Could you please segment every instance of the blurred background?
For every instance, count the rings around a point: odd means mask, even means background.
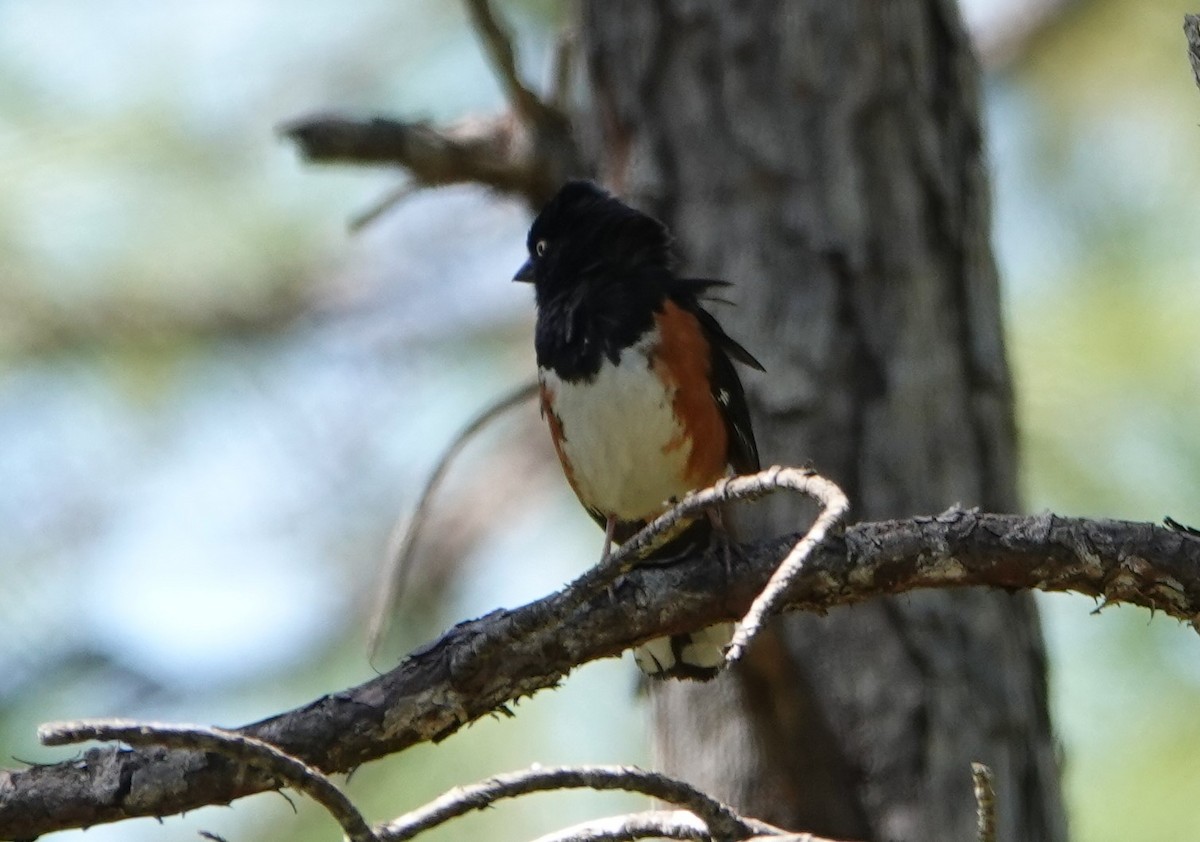
[[[414,195],[354,234],[346,223],[404,183],[398,171],[304,166],[274,131],[281,122],[321,110],[451,119],[504,105],[459,5],[431,0],[290,3],[280,0],[151,3],[144,0],[0,0],[0,623],[0,766],[73,756],[37,745],[35,725],[50,719],[110,715],[240,725],[372,677],[363,636],[393,521],[409,509],[439,452],[477,409],[533,373],[530,290],[507,282],[523,258],[528,212],[521,204],[467,187]],[[1026,508],[1065,514],[1200,523],[1200,251],[1195,197],[1200,194],[1200,103],[1179,27],[1187,7],[1162,0],[971,0],[964,7],[983,56],[995,207],[995,242],[1005,284],[1008,337],[1018,390]],[[1063,750],[1074,839],[1087,841],[1192,839],[1200,806],[1200,640],[1175,620],[1056,595],[1041,600],[1051,657],[1052,701]],[[439,499],[421,561],[378,668],[459,620],[543,596],[594,562],[600,538],[563,483],[533,407],[511,413],[470,448]],[[608,661],[583,667],[559,690],[520,704],[515,720],[479,722],[447,741],[360,769],[349,790],[373,820],[398,815],[453,785],[533,763],[647,762],[645,726],[629,662]],[[236,839],[337,839],[336,826],[309,805],[267,795],[158,822],[147,820],[89,830],[87,840],[195,839],[197,829]],[[640,806],[636,799],[584,794],[537,796],[455,823],[433,839],[524,839],[589,817]],[[541,81],[567,9],[549,0],[510,0],[499,5],[518,31],[525,75]]]

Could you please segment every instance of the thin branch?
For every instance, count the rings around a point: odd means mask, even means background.
[[[238,730],[328,773],[347,770],[421,742],[444,739],[463,726],[512,701],[559,683],[569,671],[592,660],[616,655],[647,640],[743,617],[797,537],[791,535],[740,546],[731,572],[719,552],[668,565],[637,567],[613,585],[614,600],[604,590],[580,604],[575,592],[585,581],[533,603],[461,624],[414,652],[390,673]],[[1072,591],[1103,599],[1105,603],[1130,602],[1193,624],[1200,623],[1200,538],[1152,524],[1057,517],[1048,513],[1031,517],[953,509],[939,516],[854,525],[818,546],[785,595],[783,609],[821,612],[880,596],[927,588],[988,586],[1012,590]],[[213,753],[140,749],[119,751],[107,747],[90,750],[74,761],[0,772],[0,838],[33,838],[53,831],[139,816],[171,814],[279,787],[276,775],[237,766]]]
[[[365,209],[355,214],[348,223],[348,228],[351,233],[357,233],[412,196],[421,189],[418,185],[410,183],[404,183],[390,190]]]
[[[576,583],[583,583],[576,595],[579,600],[588,597],[637,565],[640,553],[677,525],[707,509],[732,501],[754,499],[777,490],[788,490],[814,497],[823,509],[806,534],[793,546],[740,622],[726,654],[726,665],[736,662],[769,616],[776,612],[786,592],[813,551],[849,511],[849,500],[838,486],[809,469],[772,467],[752,475],[723,479],[710,488],[690,493],[668,511],[651,522]]]
[[[559,34],[556,40],[550,72],[550,106],[561,113],[566,113],[570,99],[574,62],[578,46],[578,36],[574,29],[565,28]]]
[[[993,783],[993,775],[991,769],[983,763],[976,762],[972,764],[972,773],[977,809],[977,842],[996,842],[997,835],[996,818],[996,798]]]
[[[1189,61],[1192,69],[1194,79],[1200,87],[1200,15],[1185,13],[1183,27],[1187,43]]]
[[[589,821],[539,837],[535,842],[630,842],[641,839],[699,840],[706,842],[712,838],[701,821],[691,813],[684,811],[645,811]],[[755,828],[753,835],[743,842],[836,842],[806,833],[792,833],[752,819],[745,820]]]
[[[603,818],[586,822],[539,837],[533,842],[632,842],[643,839],[693,840],[697,842],[708,842],[711,838],[704,823],[691,813],[684,811],[660,811],[656,810]]]
[[[389,842],[401,842],[467,813],[489,807],[497,801],[536,792],[583,788],[595,790],[616,790],[641,793],[688,809],[701,819],[710,836],[718,840],[742,840],[759,833],[762,825],[746,821],[728,806],[684,782],[662,774],[628,766],[538,767],[496,776],[472,785],[454,789],[437,799],[376,829],[380,838]]]
[[[369,657],[373,660],[377,654],[395,608],[402,597],[413,557],[434,496],[440,487],[453,461],[478,432],[504,413],[527,402],[537,395],[539,383],[535,380],[521,385],[489,404],[462,429],[443,452],[421,491],[415,509],[407,519],[402,516],[394,525],[389,542],[389,547],[382,573],[382,586],[378,589],[379,599],[373,612],[368,634]]]
[[[547,107],[535,93],[523,83],[517,70],[511,32],[505,24],[494,13],[488,0],[466,0],[466,5],[473,27],[483,43],[493,69],[505,91],[506,98],[516,115],[528,125],[535,125],[543,120]]]
[[[380,116],[363,119],[334,114],[316,114],[291,120],[277,127],[278,134],[294,142],[306,160],[318,163],[379,164],[405,167],[414,189],[454,184],[477,184],[524,198],[532,210],[539,211],[567,178],[586,175],[594,169],[585,163],[566,113],[541,99],[519,79],[510,36],[485,0],[466,0],[468,11],[509,100],[510,111],[487,118],[467,118],[447,126],[436,126],[424,121],[409,121]]]
[[[399,165],[406,167],[412,180],[420,186],[436,186],[460,183],[478,183],[505,191],[519,192],[528,179],[528,161],[516,153],[518,144],[517,129],[511,118],[469,119],[441,129],[423,121],[408,122],[384,117],[356,119],[333,114],[318,114],[290,121],[279,126],[278,133],[296,143],[306,159],[312,162]]]
[[[378,838],[354,804],[319,770],[261,740],[228,730],[206,726],[158,723],[116,719],[95,719],[46,723],[38,728],[39,741],[48,746],[68,745],[91,740],[124,742],[130,745],[158,745],[173,748],[212,752],[268,773],[287,785],[306,794],[323,807],[339,824],[352,842],[378,842]]]
[[[767,618],[776,613],[787,591],[812,553],[826,538],[830,531],[842,522],[850,507],[849,499],[837,485],[809,471],[795,475],[794,469],[785,470],[774,466],[763,480],[778,487],[787,487],[816,498],[822,504],[822,510],[807,533],[788,553],[740,622],[726,654],[726,665],[738,661]]]
[[[839,489],[810,470],[774,466],[756,474],[723,479],[708,488],[689,493],[667,511],[652,521],[570,585],[567,592],[569,598],[582,602],[610,585],[614,580],[636,568],[644,551],[653,546],[657,538],[672,531],[678,524],[714,507],[730,502],[753,500],[780,489],[807,494],[821,502],[826,483],[845,499]]]

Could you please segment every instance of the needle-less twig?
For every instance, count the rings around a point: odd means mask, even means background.
[[[638,792],[690,810],[702,821],[713,840],[743,840],[760,833],[763,824],[743,819],[729,807],[688,784],[664,775],[628,766],[583,766],[569,767],[535,768],[496,776],[472,785],[454,789],[428,804],[377,828],[378,837],[389,842],[400,842],[461,815],[488,807],[500,800],[534,792],[580,788]]]
[[[357,233],[421,189],[423,185],[409,182],[401,185],[389,191],[365,209],[354,215],[348,222],[348,228],[351,233]]]
[[[575,31],[568,28],[560,32],[555,44],[550,74],[550,105],[565,114],[569,104],[573,65],[578,41]]]
[[[1192,14],[1185,14],[1183,28],[1187,42],[1189,59],[1196,84],[1200,87],[1200,15]]]
[[[698,840],[705,842],[712,839],[703,823],[690,812],[661,810],[626,814],[589,821],[539,837],[533,842],[631,842],[642,839]],[[754,829],[754,834],[743,842],[835,842],[804,833],[794,833],[751,819],[745,819]]]
[[[47,723],[40,726],[38,732],[40,741],[47,746],[67,745],[89,740],[118,741],[133,745],[162,745],[170,748],[189,749],[213,752],[243,764],[267,771],[288,785],[308,795],[326,809],[353,842],[378,842],[378,838],[354,805],[321,771],[261,740],[224,729],[193,725],[167,724],[115,719],[98,719]]]
[[[534,842],[633,842],[640,839],[694,840],[698,842],[706,842],[711,838],[704,823],[687,811],[646,811],[588,821],[537,838]]]
[[[975,796],[977,804],[977,842],[996,842],[996,798],[993,785],[993,775],[991,769],[983,763],[973,762],[971,765]]]
[[[730,501],[756,498],[779,489],[787,489],[811,496],[822,504],[822,511],[803,538],[797,543],[780,564],[741,622],[727,655],[727,664],[737,660],[770,613],[776,608],[806,559],[848,511],[849,502],[838,486],[808,469],[774,466],[756,474],[724,479],[709,488],[690,493],[669,510],[654,520],[609,555],[607,559],[572,583],[567,605],[580,603],[638,565],[639,554],[683,520],[692,518],[704,510]]]
[[[393,528],[381,575],[382,585],[378,590],[379,598],[373,613],[368,635],[368,648],[371,659],[375,657],[386,633],[393,610],[402,596],[409,571],[412,566],[412,557],[427,518],[432,499],[445,477],[452,462],[474,436],[489,423],[505,412],[530,400],[537,394],[538,385],[535,380],[520,386],[489,404],[462,429],[442,454],[425,484],[410,518],[399,518]]]
[[[505,90],[506,96],[515,113],[528,125],[533,125],[543,119],[546,106],[537,95],[521,80],[517,68],[511,33],[496,15],[488,0],[465,0],[473,27],[480,37],[487,52],[493,68]]]
[[[776,611],[788,589],[814,550],[844,518],[849,509],[849,500],[837,485],[815,474],[809,474],[793,489],[817,498],[823,509],[806,534],[788,553],[740,622],[726,654],[726,665],[731,664],[740,659],[749,643],[759,631],[764,622]]]

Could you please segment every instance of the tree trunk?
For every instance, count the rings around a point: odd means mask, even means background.
[[[977,68],[954,5],[948,0],[755,0],[748,2],[593,0],[583,5],[582,35],[593,102],[576,121],[607,185],[667,222],[677,236],[686,271],[736,282],[729,294],[740,306],[717,311],[726,328],[765,363],[767,375],[745,377],[764,463],[812,464],[845,487],[861,520],[937,512],[956,503],[1004,512],[1016,508],[1013,399],[1003,347],[996,271],[989,243],[989,201],[981,135]],[[658,688],[654,704],[661,762],[758,818],[831,837],[880,840],[963,840],[973,838],[975,818],[969,763],[983,761],[995,770],[1000,840],[1062,840],[1066,834],[1046,699],[1044,654],[1034,602],[1028,595],[963,590],[883,600],[817,617],[790,616],[756,645],[746,666],[708,685],[669,684]],[[793,531],[806,512],[777,496],[742,513],[743,535]]]

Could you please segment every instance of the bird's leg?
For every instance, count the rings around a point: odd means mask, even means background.
[[[606,521],[604,541],[600,564],[603,565],[608,559],[611,554],[612,543],[617,521],[615,516],[609,515]]]
[[[723,558],[727,577],[732,576],[732,566],[735,556],[739,555],[737,547],[732,534],[725,522],[724,513],[721,507],[707,509],[707,514],[713,527],[713,539],[719,545]]]
[[[609,515],[606,520],[604,542],[600,564],[602,565],[606,563],[611,553],[613,538],[617,521],[615,516]],[[607,590],[610,601],[610,603],[615,602],[615,596],[614,583],[610,582],[607,586]]]

